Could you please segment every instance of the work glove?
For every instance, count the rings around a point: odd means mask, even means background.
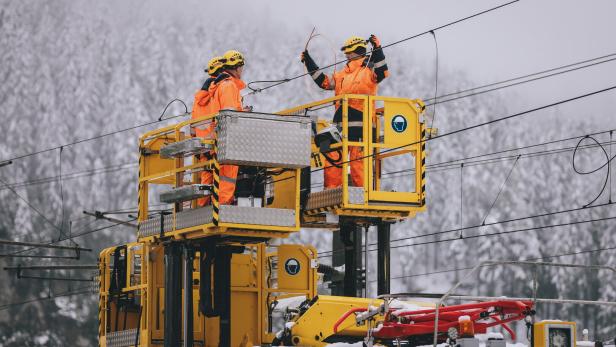
[[[307,59],[311,60],[311,58],[307,50],[305,50],[305,51],[301,53],[300,57],[300,61],[304,64]]]
[[[301,62],[305,64],[306,67],[310,73],[319,69],[318,65],[317,65],[309,54],[307,50],[303,52],[302,52],[300,56],[300,58]]]
[[[370,42],[373,48],[374,49],[379,48],[381,45],[380,41],[373,33],[368,40]]]

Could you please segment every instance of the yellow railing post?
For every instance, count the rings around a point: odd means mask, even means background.
[[[342,156],[341,160],[342,166],[342,186],[343,198],[342,200],[345,205],[349,203],[348,198],[348,170],[349,164],[348,157],[349,159],[348,142],[348,96],[344,95],[342,102]]]

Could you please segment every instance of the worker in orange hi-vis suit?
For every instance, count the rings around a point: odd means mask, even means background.
[[[210,86],[209,90],[212,94],[213,102],[217,112],[224,109],[240,111],[245,110],[242,104],[241,90],[246,87],[245,83],[241,80],[244,64],[244,57],[240,52],[232,50],[225,53],[223,57],[224,63],[223,71],[217,78],[214,83]],[[221,165],[220,170],[219,200],[220,204],[232,204],[234,200],[234,196],[238,171],[239,167],[235,165]]]
[[[205,71],[209,76],[206,80],[201,89],[196,92],[192,112],[192,119],[199,119],[213,114],[217,112],[215,103],[211,101],[213,94],[208,90],[222,71],[223,67],[223,58],[219,56],[213,58],[209,61]],[[213,139],[215,125],[214,120],[203,124],[199,124],[191,128],[191,135],[199,137],[208,140]],[[212,172],[208,170],[204,170],[201,174],[201,183],[210,185],[214,182]],[[210,203],[210,196],[198,199],[197,204],[202,207]],[[211,158],[212,153],[207,153],[199,157],[199,161],[203,162]]]
[[[344,68],[330,77],[320,71],[318,66],[305,50],[301,55],[301,59],[315,82],[320,88],[335,91],[335,95],[350,94],[376,95],[379,83],[390,75],[379,39],[374,35],[370,35],[369,41],[357,36],[349,38],[341,49],[344,53],[348,61]],[[363,100],[355,99],[350,99],[348,103],[348,129],[349,141],[361,141],[363,136]],[[363,186],[363,152],[361,147],[349,146],[349,155],[352,186]],[[324,184],[326,189],[340,187],[342,183],[342,168],[326,161],[324,172]],[[342,109],[337,101],[333,122],[340,128],[342,124]],[[368,41],[372,46],[372,53],[366,57]],[[342,162],[344,158],[338,158],[337,162]]]

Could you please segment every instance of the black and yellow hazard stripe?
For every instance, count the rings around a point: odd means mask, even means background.
[[[327,212],[334,210],[340,209],[343,206],[341,204],[337,205],[329,206],[317,208],[315,209],[307,210],[304,212],[308,215],[314,215]]]
[[[98,336],[99,334],[98,345],[99,347],[101,346],[100,339],[103,336],[104,332],[104,319],[102,305],[103,298],[101,294],[101,289],[100,282],[103,275],[99,267],[99,275],[97,279],[95,280],[99,281],[98,286],[99,295],[98,306]],[[102,261],[99,257],[99,265],[101,261]]]
[[[426,134],[425,125],[421,123],[421,142],[420,146],[421,160],[421,168],[420,172],[421,176],[421,191],[420,195],[421,201],[420,205],[425,207],[425,195],[426,185],[425,160],[426,156],[425,149]]]
[[[137,218],[137,238],[139,239],[141,236],[141,231],[139,225],[142,217],[144,217],[145,216],[141,216],[141,187],[142,189],[144,183],[141,182],[142,168],[143,155],[141,153],[139,156],[139,179],[137,195],[138,197]]]
[[[212,222],[216,227],[219,223],[219,200],[220,178],[220,165],[217,158],[217,140],[214,140],[213,162],[214,160],[213,180],[212,207]]]

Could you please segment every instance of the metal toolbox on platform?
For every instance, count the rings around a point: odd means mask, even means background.
[[[311,144],[311,121],[309,117],[287,116],[246,112],[239,112],[224,110],[219,113],[218,120],[218,161],[222,164],[229,164],[266,167],[301,168],[310,166]]]

